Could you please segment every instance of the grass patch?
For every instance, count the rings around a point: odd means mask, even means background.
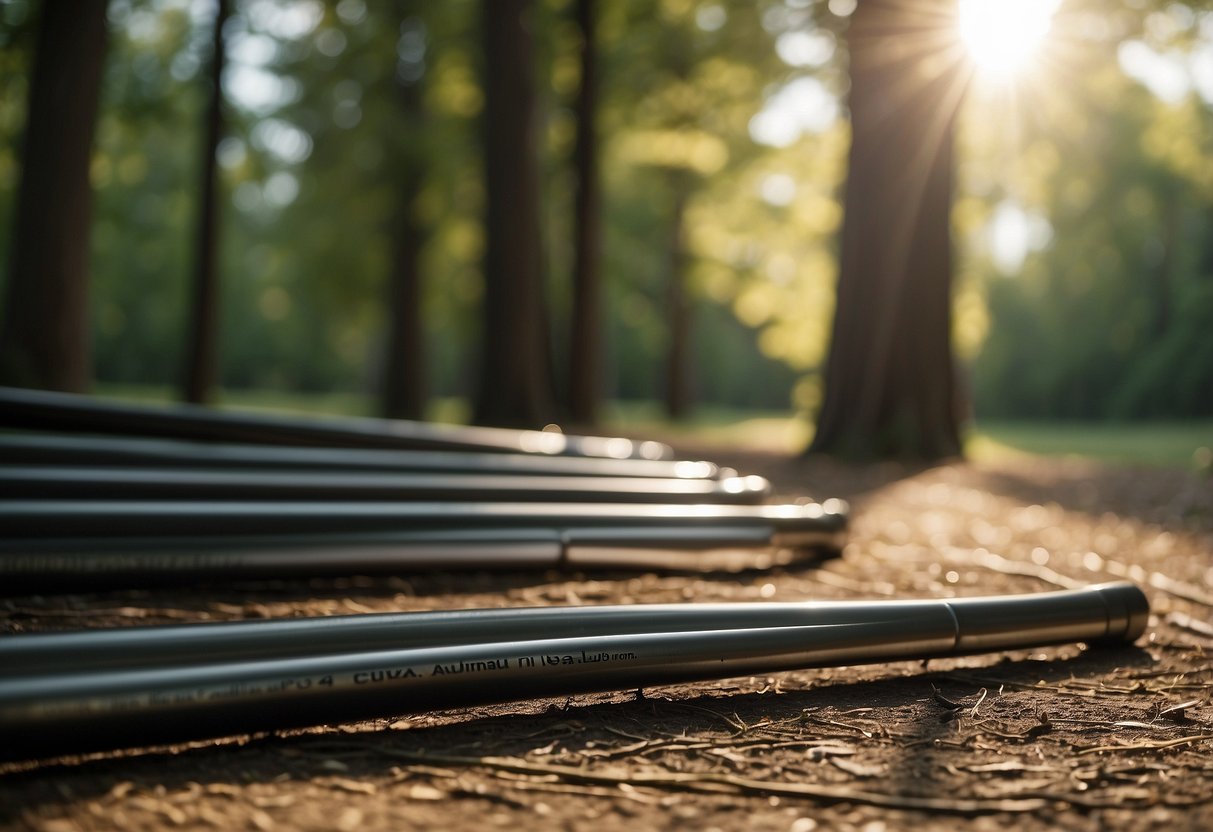
[[[966,440],[966,454],[976,461],[1004,459],[1028,454],[1085,458],[1112,464],[1208,469],[1213,460],[1213,422],[1203,421],[1180,422],[1109,423],[1095,422],[1004,422],[982,421]]]

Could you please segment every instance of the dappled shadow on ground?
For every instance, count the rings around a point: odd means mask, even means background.
[[[792,782],[837,785],[859,772],[868,785],[892,796],[928,796],[948,787],[952,776],[937,758],[941,745],[960,735],[959,703],[994,685],[1023,688],[1154,666],[1153,658],[1143,650],[1127,648],[1084,651],[1055,659],[963,663],[933,672],[906,662],[865,668],[871,679],[833,682],[831,670],[801,672],[783,686],[773,680],[725,680],[705,695],[683,685],[627,694],[601,694],[363,724],[349,729],[283,733],[225,742],[173,747],[172,751],[124,752],[40,763],[0,765],[0,819],[10,821],[40,806],[106,806],[154,782],[152,801],[171,817],[174,796],[189,794],[194,801],[224,801],[240,790],[285,787],[370,794],[356,784],[382,782],[477,794],[475,787],[451,786],[463,777],[481,777],[509,758],[547,779],[571,766],[609,774],[610,764],[636,755],[666,770],[712,777],[735,770],[743,759]],[[1000,692],[973,707],[973,719],[983,708],[1002,730],[1027,734],[1039,721],[1039,711]],[[421,770],[402,776],[401,763],[423,766]]]
[[[977,471],[979,485],[995,493],[1002,494],[1027,504],[1056,504],[1068,511],[1077,511],[1096,516],[1111,514],[1174,531],[1213,532],[1213,478],[1180,469],[1143,468],[1112,468],[1088,462],[1067,461],[1044,466],[1027,462],[1005,464],[994,470],[986,469]]]

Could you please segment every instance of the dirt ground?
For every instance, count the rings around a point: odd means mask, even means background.
[[[991,465],[958,464],[917,471],[891,466],[856,468],[718,449],[682,448],[683,456],[708,458],[771,478],[784,496],[846,497],[854,509],[850,541],[840,557],[737,573],[490,573],[405,575],[389,578],[0,598],[0,632],[188,621],[470,607],[686,601],[917,598],[1039,591],[1127,577],[1145,588],[1153,608],[1147,634],[1131,647],[1096,649],[1072,646],[955,659],[816,670],[432,713],[132,752],[0,766],[0,828],[49,830],[170,828],[271,829],[559,829],[668,828],[878,832],[910,828],[1121,830],[1213,828],[1213,479],[1180,471],[1111,469],[1085,462],[1034,458]]]

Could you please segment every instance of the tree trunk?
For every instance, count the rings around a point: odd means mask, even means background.
[[[1182,196],[1177,187],[1169,186],[1164,191],[1165,201],[1162,222],[1159,258],[1153,272],[1153,279],[1149,283],[1148,290],[1152,304],[1150,333],[1155,342],[1164,338],[1171,326],[1173,317],[1172,300],[1172,275],[1177,247],[1183,220]],[[1144,270],[1148,278],[1151,270]]]
[[[28,112],[23,143],[23,168],[16,202],[4,317],[0,325],[0,383],[82,393],[89,385],[91,370],[88,306],[89,242],[92,197],[89,169],[107,40],[106,3],[47,0],[43,5],[29,94]]]
[[[691,320],[689,302],[686,289],[686,256],[684,235],[685,209],[687,198],[687,187],[675,174],[673,189],[674,195],[672,215],[670,219],[666,297],[667,331],[666,378],[666,408],[668,416],[675,421],[688,417],[691,408],[690,379],[690,330]]]
[[[596,124],[598,73],[595,40],[595,0],[577,0],[576,18],[582,36],[581,85],[575,105],[576,139],[574,158],[576,185],[574,228],[573,301],[570,332],[569,391],[569,416],[575,424],[591,425],[596,422],[602,393],[601,316],[601,211]]]
[[[399,181],[397,217],[394,226],[392,268],[389,276],[388,297],[389,331],[382,384],[382,414],[389,418],[420,419],[423,415],[427,395],[424,356],[424,334],[421,313],[421,273],[420,258],[424,240],[424,232],[416,216],[415,207],[424,180],[421,153],[417,147],[422,131],[423,111],[421,79],[411,80],[397,78],[399,101],[405,125],[404,136],[396,139],[412,145],[400,149],[401,164],[397,174]]]
[[[396,233],[388,293],[389,334],[386,352],[382,388],[382,413],[386,418],[417,419],[423,418],[427,395],[427,383],[424,361],[424,335],[421,317],[421,287],[420,256],[423,243],[423,233],[412,214],[420,177],[401,182],[400,193],[401,205],[395,227]]]
[[[825,397],[811,451],[851,458],[944,458],[959,455],[959,395],[951,343],[951,254],[950,221],[954,122],[968,77],[954,33],[955,0],[930,0],[928,8],[895,0],[863,0],[853,14],[848,35],[850,50],[850,106],[852,130],[836,308],[830,352],[825,371]]]
[[[484,319],[479,386],[474,413],[476,423],[509,426],[539,426],[550,420],[553,410],[552,378],[547,347],[549,338],[542,300],[538,147],[534,69],[534,9],[531,0],[483,0],[485,80],[486,247],[483,308]]]
[[[212,398],[217,381],[218,349],[218,258],[217,151],[223,129],[223,103],[222,78],[225,62],[225,45],[223,29],[230,15],[230,0],[216,0],[211,62],[209,99],[202,149],[199,212],[196,230],[192,299],[188,319],[189,334],[186,349],[182,395],[185,402],[205,404]]]

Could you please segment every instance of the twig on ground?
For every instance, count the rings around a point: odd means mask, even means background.
[[[1110,745],[1094,746],[1081,749],[1075,752],[1075,756],[1082,756],[1101,753],[1161,750],[1213,740],[1213,734],[1205,734],[1201,735],[1192,735],[1172,740],[1157,742],[1147,742],[1118,745]]]

